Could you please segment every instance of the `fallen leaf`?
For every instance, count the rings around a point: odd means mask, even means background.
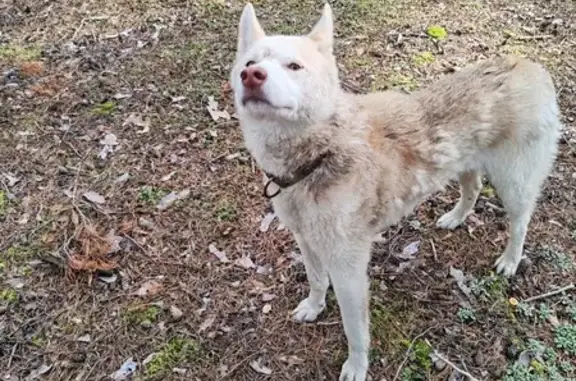
[[[238,265],[246,269],[249,269],[257,267],[256,266],[248,255],[243,255],[241,256],[243,257],[238,259],[234,262]]]
[[[209,248],[209,252],[214,255],[218,258],[220,262],[224,263],[228,263],[230,261],[229,260],[226,255],[223,251],[218,250],[214,244],[210,244],[208,248]]]
[[[174,191],[165,196],[158,202],[157,207],[160,211],[166,209],[174,203],[175,201],[184,199],[188,197],[190,193],[190,189],[186,189],[180,192],[174,192]]]
[[[216,317],[214,316],[210,316],[212,317],[208,317],[203,323],[202,322],[199,328],[199,331],[202,332],[206,330],[212,326],[215,321]]]
[[[43,364],[38,368],[32,371],[24,380],[28,381],[34,380],[46,373],[52,369],[52,365],[47,365]]]
[[[162,288],[162,285],[158,282],[154,280],[150,280],[146,282],[134,293],[138,296],[154,295],[158,293]]]
[[[521,365],[525,367],[527,367],[529,366],[533,356],[532,352],[529,350],[525,350],[521,352],[516,362],[516,363]]]
[[[165,182],[169,180],[178,172],[175,171],[174,171],[170,172],[170,173],[166,175],[161,178],[161,181]]]
[[[123,122],[122,126],[131,125],[137,126],[142,128],[143,129],[136,132],[138,134],[142,134],[146,133],[150,131],[150,121],[148,120],[144,120],[141,115],[140,115],[133,113],[128,116],[128,118]]]
[[[463,272],[462,271],[451,266],[450,269],[450,274],[456,281],[458,286],[463,293],[469,298],[471,295],[471,290],[466,284],[466,279]]]
[[[403,250],[401,254],[396,255],[397,258],[408,260],[412,260],[418,252],[420,244],[420,241],[414,241],[406,246]]]
[[[156,352],[154,352],[150,354],[142,361],[142,365],[146,366],[149,363],[159,354]]]
[[[87,334],[82,336],[81,336],[76,339],[76,341],[80,342],[89,343],[91,342],[91,339],[89,334]]]
[[[130,358],[124,362],[121,367],[110,376],[113,381],[123,381],[128,380],[128,379],[135,371],[137,367],[137,363],[132,360],[134,359]]]
[[[269,302],[277,297],[275,296],[277,295],[267,293],[263,293],[265,294],[262,294],[262,301],[265,302]]]
[[[266,265],[262,266],[258,266],[256,272],[257,274],[268,275],[272,273],[272,266],[270,265]]]
[[[122,175],[115,179],[114,183],[117,184],[122,184],[128,180],[130,175],[127,172],[123,174]]]
[[[269,375],[272,373],[272,370],[262,364],[262,358],[259,358],[250,362],[250,365],[252,369],[259,373]]]
[[[20,180],[20,179],[14,176],[9,173],[5,173],[3,174],[6,179],[7,179],[8,183],[7,182],[8,187],[12,187],[17,184]]]
[[[183,316],[183,312],[177,307],[173,305],[169,307],[169,310],[171,315],[174,319],[178,319],[182,317]]]
[[[218,121],[220,119],[230,120],[231,118],[228,112],[224,110],[221,111],[217,109],[219,106],[217,100],[216,102],[214,98],[215,97],[212,96],[208,97],[208,102],[207,109],[210,115],[214,121]]]
[[[88,191],[83,194],[83,197],[87,199],[89,201],[96,204],[103,204],[106,202],[104,197],[97,193],[92,191]]]
[[[298,365],[304,363],[304,359],[294,355],[287,356],[281,355],[283,356],[279,356],[278,359],[283,362],[288,364],[289,366]]]
[[[100,139],[100,144],[107,146],[114,146],[119,144],[118,141],[117,137],[112,133],[107,133],[101,141]]]
[[[176,97],[172,97],[172,103],[176,103],[180,102],[187,99],[186,98],[185,96],[178,96]]]
[[[260,230],[261,232],[265,232],[268,231],[269,228],[276,216],[274,213],[269,213],[265,215],[265,216],[262,220],[260,226]]]
[[[123,93],[117,92],[113,97],[114,99],[119,100],[129,98],[133,95],[129,93]]]

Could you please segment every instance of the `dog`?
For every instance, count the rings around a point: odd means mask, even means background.
[[[366,95],[350,94],[341,88],[333,47],[333,14],[327,3],[320,19],[307,35],[290,36],[282,35],[267,36],[258,21],[252,5],[247,3],[239,21],[237,52],[230,79],[245,145],[263,173],[264,194],[271,199],[276,213],[293,234],[302,254],[310,289],[308,297],[300,302],[291,315],[297,322],[314,321],[324,308],[327,289],[331,283],[337,297],[349,350],[340,375],[340,381],[363,381],[367,378],[369,341],[369,283],[367,271],[373,237],[409,214],[430,194],[442,190],[452,180],[459,180],[461,197],[454,207],[436,222],[439,227],[453,229],[461,224],[472,210],[482,186],[482,176],[486,175],[495,188],[510,218],[510,238],[505,250],[495,262],[497,272],[509,277],[514,275],[521,260],[526,231],[542,186],[555,163],[561,130],[560,113],[551,76],[542,66],[529,60],[515,57],[494,57],[445,76],[428,87],[409,94],[393,91],[374,92]]]

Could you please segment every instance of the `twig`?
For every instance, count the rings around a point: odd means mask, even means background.
[[[575,283],[574,285],[573,283],[559,289],[555,290],[539,295],[538,295],[525,299],[524,302],[530,302],[542,299],[559,294],[560,293],[570,290],[575,288]]]
[[[553,38],[553,36],[551,35],[536,35],[532,36],[519,36],[515,37],[515,39],[523,41],[526,40],[543,40]]]
[[[9,370],[12,363],[12,361],[14,357],[16,349],[18,345],[18,341],[17,343],[15,343],[13,347],[8,361],[7,368]]]
[[[430,239],[430,242],[434,258],[436,262],[438,262],[438,258],[437,253],[433,239]]]
[[[84,25],[86,20],[87,19],[83,18],[80,23],[80,24],[73,34],[70,40],[73,41],[76,37],[77,35]]]
[[[409,356],[415,342],[422,337],[428,333],[428,332],[437,327],[437,325],[430,327],[420,334],[418,335],[413,339],[405,353],[404,359],[398,368],[394,377],[392,381],[396,381],[400,375],[400,373],[402,369],[408,360]],[[429,344],[427,340],[425,341]]]
[[[433,352],[433,353],[436,357],[444,362],[458,372],[464,376],[468,377],[469,381],[480,381],[480,380],[464,370],[463,370],[447,359],[441,355],[433,348],[431,344],[428,340],[425,340],[428,345],[432,348]]]

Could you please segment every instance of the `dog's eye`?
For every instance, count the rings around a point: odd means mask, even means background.
[[[287,67],[291,70],[295,71],[299,70],[303,68],[302,66],[296,63],[290,63]]]
[[[250,66],[255,64],[255,61],[251,61],[253,60],[249,61],[246,63],[246,67]]]

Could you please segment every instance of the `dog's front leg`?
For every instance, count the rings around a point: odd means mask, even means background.
[[[367,272],[367,267],[370,255],[370,246],[365,244],[355,245],[346,244],[339,247],[330,261],[329,274],[339,305],[349,349],[348,357],[342,368],[340,381],[365,381],[368,368],[368,354],[370,338],[369,329],[369,282]]]
[[[310,322],[316,320],[317,316],[324,310],[326,294],[329,283],[328,274],[322,262],[322,258],[318,257],[317,253],[313,252],[303,236],[300,234],[295,234],[297,243],[303,256],[308,281],[310,288],[309,296],[300,302],[298,306],[293,310],[292,315],[294,319],[299,322]]]

